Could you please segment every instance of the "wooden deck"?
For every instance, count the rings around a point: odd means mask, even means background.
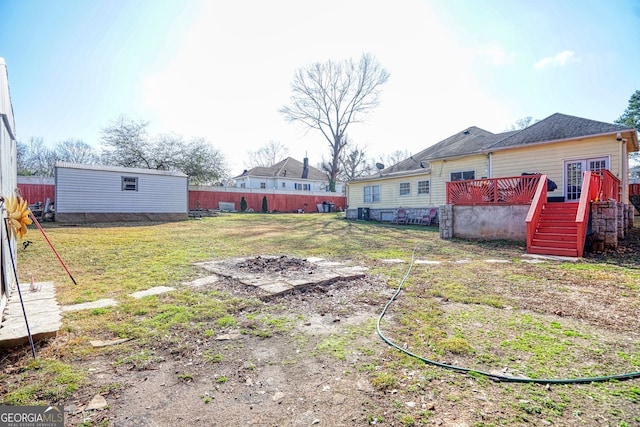
[[[42,282],[34,284],[38,291],[30,291],[30,284],[21,284],[20,286],[30,331],[34,341],[56,336],[57,332],[61,326],[62,322],[61,309],[55,297],[55,289],[52,282]],[[0,329],[0,348],[15,347],[29,342],[28,335],[18,289],[13,289],[6,305]]]

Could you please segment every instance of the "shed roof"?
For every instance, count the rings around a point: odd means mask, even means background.
[[[94,165],[72,163],[66,162],[56,162],[56,168],[76,169],[100,171],[106,171],[120,173],[122,173],[156,175],[170,176],[183,177],[187,178],[187,175],[178,171],[172,171],[151,169],[120,167],[116,166]]]
[[[302,179],[304,167],[303,163],[291,157],[287,157],[287,158],[271,166],[267,167],[259,166],[245,171],[240,175],[234,178],[241,178],[246,176],[275,177],[297,178]],[[326,181],[327,177],[325,173],[314,167],[308,165],[308,174],[306,179],[318,181]]]
[[[2,120],[12,139],[15,139],[15,125],[13,112],[8,81],[8,70],[4,58],[0,57],[0,120]]]

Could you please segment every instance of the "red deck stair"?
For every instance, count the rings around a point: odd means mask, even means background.
[[[528,249],[528,253],[550,255],[578,257],[577,242],[579,241],[577,224],[575,220],[578,209],[578,203],[544,203],[533,237],[531,246]]]

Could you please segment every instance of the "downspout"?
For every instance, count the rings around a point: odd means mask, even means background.
[[[628,156],[626,148],[627,146],[627,139],[623,137],[621,144],[621,165],[620,167],[621,171],[621,175],[620,179],[622,187],[621,192],[621,202],[625,205],[629,205],[628,184],[628,173],[627,169],[628,163]]]
[[[493,178],[492,163],[492,152],[489,152],[488,155],[488,178]]]

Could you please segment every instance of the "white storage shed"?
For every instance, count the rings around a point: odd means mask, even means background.
[[[126,221],[174,221],[188,219],[188,176],[180,172],[95,165],[89,165],[58,162],[55,168],[55,222],[67,223],[111,222]]]

